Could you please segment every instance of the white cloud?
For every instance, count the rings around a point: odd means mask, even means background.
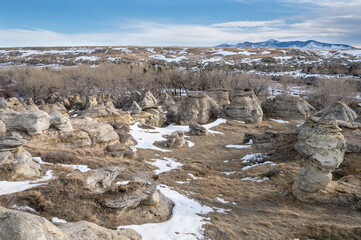
[[[211,25],[217,27],[234,28],[252,28],[261,27],[280,26],[285,24],[284,20],[278,19],[277,20],[261,21],[239,21],[227,22],[215,24]]]

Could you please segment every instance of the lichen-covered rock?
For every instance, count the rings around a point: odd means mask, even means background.
[[[217,118],[222,112],[220,108],[215,101],[203,92],[199,92],[201,93],[196,93],[190,94],[186,97],[174,105],[169,108],[167,114],[167,121],[183,125],[188,125],[193,123],[206,124],[209,120]]]
[[[189,127],[190,131],[189,132],[190,135],[196,135],[201,136],[208,135],[208,130],[206,128],[199,124],[190,124]]]
[[[42,134],[43,130],[49,130],[51,117],[46,112],[39,110],[32,111],[28,111],[21,113],[12,110],[4,111],[0,110],[0,120],[4,122],[8,130],[13,130],[26,131],[30,135],[38,135]]]
[[[85,221],[76,222],[58,223],[56,224],[67,238],[73,240],[132,240],[141,240],[142,238],[138,233],[131,229],[112,230],[105,228],[93,223]]]
[[[242,90],[236,90],[232,91],[230,95],[230,99],[231,103],[227,106],[226,113],[230,117],[249,123],[258,123],[262,122],[263,112],[259,101],[252,89],[247,88]]]
[[[181,148],[185,145],[184,132],[182,131],[175,131],[170,135],[165,143],[165,146],[169,148]]]
[[[0,207],[0,239],[7,240],[69,240],[64,235],[60,229],[44,218],[20,211],[12,210]]]
[[[227,109],[226,108],[230,103],[229,99],[229,95],[228,90],[222,89],[213,89],[211,90],[207,90],[207,95],[216,101],[219,106],[223,109]]]
[[[346,148],[346,142],[341,132],[342,130],[338,127],[335,119],[329,118],[321,118],[318,123],[315,124],[310,121],[302,126],[299,132],[298,140],[295,146],[296,151],[303,157],[303,163],[295,183],[299,189],[305,192],[315,192],[326,187],[328,183],[332,181],[332,176],[331,171],[335,170],[342,162]]]
[[[288,92],[265,99],[262,103],[262,107],[263,113],[269,117],[287,117],[291,119],[305,119],[317,111],[309,104],[305,100],[298,96],[294,96]]]
[[[58,112],[52,112],[50,115],[51,119],[50,123],[52,124],[50,125],[61,131],[66,132],[70,132],[72,131],[72,127],[70,121],[71,120],[67,117]]]

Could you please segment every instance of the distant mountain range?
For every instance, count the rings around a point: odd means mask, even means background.
[[[355,48],[349,45],[341,44],[332,44],[319,42],[314,40],[302,41],[288,41],[282,42],[272,39],[269,40],[264,42],[258,42],[254,43],[246,41],[246,42],[234,44],[235,45],[226,44],[222,44],[215,47],[234,48],[287,48],[308,49],[355,49]]]

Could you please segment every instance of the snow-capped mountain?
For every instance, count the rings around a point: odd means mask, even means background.
[[[227,44],[222,44],[215,47],[234,48],[288,48],[309,49],[355,49],[355,48],[349,45],[341,44],[332,44],[319,42],[314,40],[302,41],[290,41],[282,42],[272,39],[269,40],[264,42],[262,42],[252,43],[247,41],[242,43],[238,43],[233,45]]]

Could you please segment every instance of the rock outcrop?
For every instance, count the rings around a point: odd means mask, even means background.
[[[63,115],[59,112],[52,112],[50,115],[51,119],[50,124],[51,122],[51,125],[60,131],[65,132],[71,132],[72,130],[72,126],[69,118]]]
[[[294,96],[288,92],[284,93],[276,96],[269,97],[262,102],[262,107],[263,113],[269,117],[286,117],[292,119],[305,119],[317,111],[309,104],[305,100],[298,96]]]
[[[157,109],[149,108],[151,109],[146,109],[146,110],[136,114],[132,114],[132,116],[134,119],[134,120],[151,126],[155,126],[159,127],[163,126],[165,118],[164,117],[164,113],[161,108]]]
[[[157,100],[152,94],[149,90],[144,90],[141,92],[136,91],[129,95],[124,95],[120,101],[119,105],[125,111],[129,111],[134,101],[135,102],[140,106],[143,110],[151,108],[157,108],[158,104]]]
[[[0,207],[0,239],[9,240],[38,240],[42,239],[51,240],[69,240],[64,235],[60,229],[44,218],[20,211],[12,210]]]
[[[138,233],[131,229],[112,230],[105,228],[93,223],[85,221],[81,221],[77,222],[73,222],[61,223],[54,224],[58,226],[65,236],[70,240],[111,240],[141,240],[142,238]]]
[[[216,102],[221,108],[225,110],[226,108],[230,103],[229,99],[229,95],[228,90],[222,89],[214,89],[212,90],[207,90],[207,95],[216,101]]]
[[[227,106],[226,113],[229,116],[235,119],[243,121],[247,123],[258,123],[262,122],[263,112],[259,101],[252,89],[247,88],[242,90],[236,90],[232,91],[230,95],[230,99],[231,103]]]
[[[189,127],[190,131],[189,132],[190,135],[196,135],[201,136],[208,135],[208,130],[206,128],[199,124],[190,124]]]
[[[168,109],[167,117],[167,121],[183,125],[188,125],[193,123],[206,124],[209,120],[217,118],[222,112],[220,108],[215,101],[203,92],[199,93],[194,93],[190,94],[186,97]]]
[[[19,133],[13,132],[12,135],[7,136],[6,138],[0,141],[0,176],[5,179],[16,180],[20,180],[29,179],[40,176],[40,172],[41,168],[39,164],[33,161],[30,153],[23,149],[22,144],[23,146],[22,138]]]
[[[0,119],[6,126],[8,130],[25,131],[30,135],[40,135],[45,130],[49,129],[50,125],[51,117],[46,112],[39,110],[32,111],[28,111],[21,113],[11,110],[3,111],[5,110],[0,110]]]
[[[342,162],[346,148],[346,142],[341,132],[342,130],[338,127],[335,119],[329,118],[321,118],[315,125],[310,121],[302,126],[299,132],[298,140],[295,146],[296,151],[302,156],[303,164],[298,174],[294,187],[304,192],[316,192],[326,187],[331,182],[332,177],[331,171],[335,170]]]

